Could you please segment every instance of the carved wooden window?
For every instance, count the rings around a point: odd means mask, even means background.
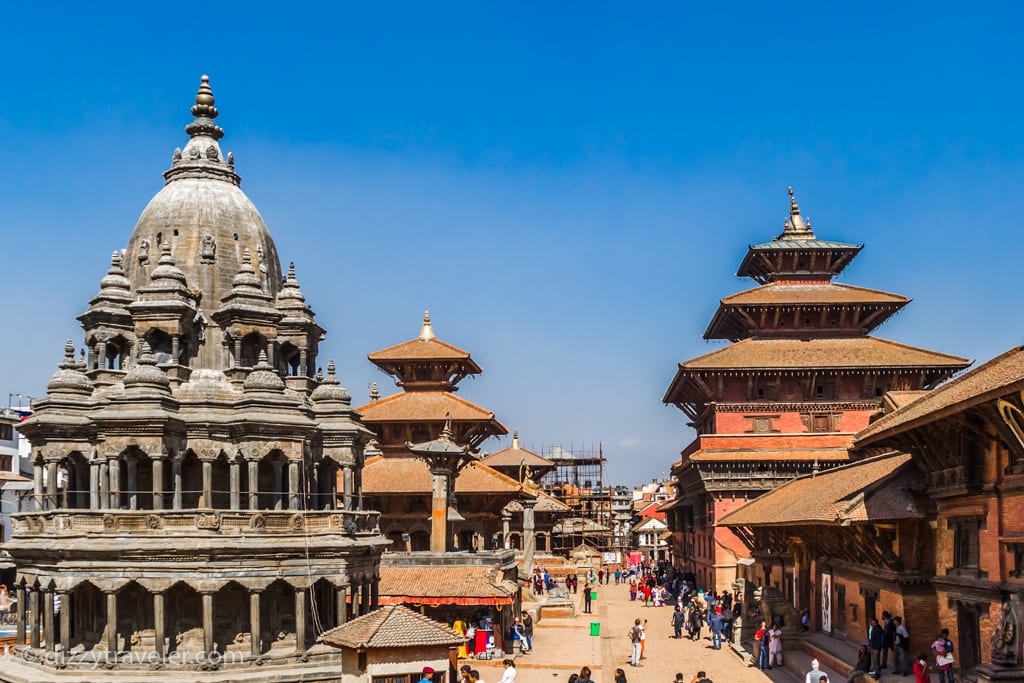
[[[775,427],[775,421],[780,416],[776,415],[749,415],[743,417],[750,422],[749,427],[746,431],[748,433],[770,433],[779,431]]]
[[[983,527],[983,519],[979,517],[960,517],[949,520],[949,528],[954,531],[953,546],[953,563],[952,568],[955,572],[971,573],[978,574],[980,567],[980,531]]]
[[[1014,563],[1014,567],[1011,573],[1012,578],[1024,579],[1024,543],[1010,545],[1009,547],[1013,555]]]

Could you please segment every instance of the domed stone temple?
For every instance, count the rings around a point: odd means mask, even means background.
[[[238,668],[235,680],[302,681],[336,680],[341,662],[335,649],[314,644],[317,635],[377,606],[380,556],[388,541],[379,534],[377,512],[362,509],[360,492],[364,447],[373,435],[361,422],[330,361],[325,377],[317,369],[318,345],[324,336],[290,266],[283,273],[273,240],[258,211],[241,190],[233,155],[223,153],[213,93],[204,75],[193,108],[186,147],[175,151],[164,185],[144,210],[124,250],[115,251],[97,294],[80,317],[85,349],[79,356],[70,340],[58,369],[21,430],[31,442],[34,471],[34,510],[13,515],[13,539],[5,546],[17,565],[17,658],[0,680],[46,680],[60,669],[104,667],[166,680],[181,680],[182,669]],[[35,670],[18,678],[17,667]]]

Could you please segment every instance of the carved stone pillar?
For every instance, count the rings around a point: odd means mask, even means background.
[[[351,588],[350,595],[350,617],[353,619],[362,615],[363,613],[360,609],[360,593],[361,583],[356,583],[354,584],[350,584]]]
[[[90,495],[89,508],[94,511],[101,509],[100,496],[100,465],[98,461],[94,461],[90,463]]]
[[[284,464],[279,461],[275,461],[272,465],[274,486],[273,484],[273,502],[272,509],[277,510],[283,509],[284,488],[283,475],[283,470]]]
[[[164,457],[161,455],[152,457],[151,462],[152,493],[153,505],[153,510],[162,510],[164,507]]]
[[[179,454],[172,458],[172,483],[173,487],[172,500],[172,508],[179,511],[182,507],[183,497],[183,486],[182,463],[183,457]]]
[[[29,616],[31,620],[30,629],[30,647],[37,649],[40,647],[40,591],[33,587],[29,587]]]
[[[261,653],[261,645],[260,640],[261,636],[260,627],[260,593],[257,589],[250,592],[250,621],[251,655],[254,657],[259,657]]]
[[[171,350],[172,364],[179,364],[180,335],[173,335],[171,339],[172,345]]]
[[[166,655],[165,648],[165,624],[164,601],[164,596],[162,592],[158,590],[153,593],[154,634],[155,636],[155,651],[158,657],[162,659]]]
[[[138,462],[137,458],[133,456],[129,456],[126,463],[127,477],[128,503],[128,509],[133,510],[138,509]]]
[[[349,510],[353,509],[353,471],[351,466],[347,465],[343,469],[343,505],[345,510]]]
[[[237,459],[232,458],[229,463],[229,480],[230,496],[229,505],[231,510],[240,510],[240,464]]]
[[[371,588],[370,608],[373,612],[379,609],[379,579],[375,578],[370,584]]]
[[[15,589],[17,602],[16,605],[17,615],[16,638],[16,644],[22,646],[26,644],[26,602],[27,594],[26,587],[22,584],[17,584]]]
[[[298,493],[299,487],[299,463],[293,460],[289,462],[289,483],[288,487],[289,493],[288,509],[295,510],[299,509],[299,497]]]
[[[52,509],[59,507],[58,494],[57,471],[58,463],[51,461],[46,463],[46,486],[47,508]]]
[[[502,547],[508,549],[510,546],[511,537],[510,532],[511,512],[503,510],[501,514],[502,526]]]
[[[54,614],[54,592],[52,588],[48,588],[42,591],[43,607],[43,638],[46,650],[51,651],[55,651],[55,644]]]
[[[44,477],[44,469],[41,463],[34,463],[33,468],[34,494],[34,509],[40,511],[45,509],[44,496],[45,492]]]
[[[108,472],[108,464],[105,460],[101,460],[99,464],[99,506],[103,509],[108,509],[111,507],[110,498]]]
[[[118,648],[117,625],[117,593],[111,590],[106,592],[107,620],[107,628],[106,632],[107,638],[107,651],[116,663]]]
[[[306,590],[302,588],[295,588],[295,617],[296,651],[304,651],[307,649],[306,638]]]
[[[348,618],[347,599],[347,590],[346,586],[336,587],[336,598],[337,626],[346,623]]]
[[[524,571],[527,577],[532,575],[534,555],[536,550],[535,527],[534,508],[536,504],[536,498],[525,498],[520,501],[523,509],[523,525],[524,535],[523,540],[524,562]]]
[[[201,594],[202,606],[202,619],[204,652],[209,653],[214,652],[214,635],[213,612],[213,592],[204,592]]]
[[[254,459],[247,461],[248,469],[248,496],[249,500],[248,507],[251,511],[258,509],[258,461]]]
[[[62,591],[57,593],[60,610],[59,614],[60,648],[65,655],[70,651],[70,633],[71,629],[70,608],[70,593],[66,591]]]
[[[364,581],[361,587],[360,594],[360,614],[368,614],[370,610],[371,598],[370,581]]]
[[[121,503],[120,463],[118,457],[113,457],[108,460],[108,469],[110,502],[109,507],[113,509],[121,509]]]
[[[199,507],[212,508],[212,478],[213,472],[212,467],[214,463],[210,460],[202,460],[202,503]]]
[[[450,474],[447,469],[439,468],[432,471],[431,531],[430,540],[430,551],[434,553],[443,553],[447,551],[448,528],[448,483]]]

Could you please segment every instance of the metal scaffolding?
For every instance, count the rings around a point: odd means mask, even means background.
[[[539,482],[545,492],[567,505],[571,510],[555,527],[552,534],[552,545],[555,552],[567,553],[577,546],[584,544],[600,552],[613,551],[612,491],[605,483],[605,460],[602,444],[596,446],[584,447],[553,445],[543,447],[543,457],[555,464],[555,469],[545,474]]]

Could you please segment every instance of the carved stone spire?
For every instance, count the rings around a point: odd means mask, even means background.
[[[435,337],[430,318],[429,311],[425,311],[421,331],[419,338],[424,341],[436,338]]]

